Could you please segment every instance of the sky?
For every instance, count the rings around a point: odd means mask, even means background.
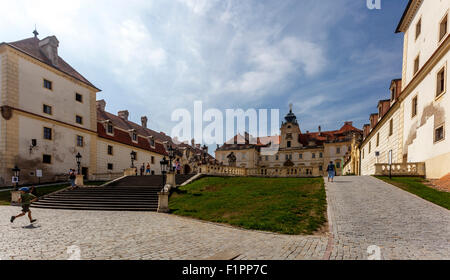
[[[358,129],[368,122],[369,115],[375,112],[378,101],[389,97],[390,80],[401,77],[403,35],[394,33],[408,0],[381,0],[381,9],[368,10],[365,0],[149,0],[142,1],[82,0],[61,1],[50,0],[14,1],[0,0],[1,7],[7,7],[0,18],[0,42],[11,42],[31,37],[36,24],[41,39],[54,34],[60,42],[58,54],[103,92],[97,93],[97,99],[106,99],[108,112],[116,113],[121,110],[129,110],[131,120],[140,124],[140,116],[149,116],[149,128],[169,134],[177,122],[171,121],[171,114],[176,109],[183,108],[193,112],[194,101],[202,101],[204,109],[280,109],[280,121],[288,111],[291,102],[302,131],[316,131],[319,125],[325,130],[339,129],[345,121],[352,121]]]

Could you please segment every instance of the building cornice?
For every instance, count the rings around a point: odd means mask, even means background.
[[[406,31],[410,25],[416,13],[423,1],[424,0],[410,0],[404,12],[395,32],[398,33],[402,32],[406,32]]]

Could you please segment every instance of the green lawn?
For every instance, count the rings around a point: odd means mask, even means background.
[[[326,196],[323,179],[319,178],[261,178],[239,177],[206,177],[178,189],[171,196],[169,205],[171,212],[178,215],[188,216],[208,221],[228,224],[248,229],[261,230],[289,234],[310,234],[320,229],[326,222]]]
[[[423,178],[415,177],[392,177],[392,180],[387,177],[378,176],[376,177],[386,182],[418,196],[431,202],[450,210],[450,193],[446,192],[439,191],[423,184],[425,180]]]

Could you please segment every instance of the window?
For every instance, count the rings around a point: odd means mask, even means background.
[[[155,140],[154,139],[150,139],[150,146],[154,147],[155,145]]]
[[[151,164],[154,164],[155,163],[155,159],[154,156],[151,156]]]
[[[287,141],[287,147],[290,148],[291,148],[291,141]]]
[[[83,124],[83,118],[82,117],[77,115],[76,118],[76,123],[81,124]]]
[[[84,145],[84,138],[83,136],[79,136],[78,134],[77,139],[77,146],[79,147],[83,147]]]
[[[336,154],[340,154],[341,152],[341,150],[339,146],[337,149],[336,147]]]
[[[365,157],[365,150],[363,148],[362,155],[363,160]]]
[[[81,94],[77,93],[75,95],[75,100],[81,103],[83,102],[83,96]]]
[[[415,75],[418,71],[419,70],[419,66],[420,60],[419,62],[420,55],[418,55],[414,61],[414,70],[413,74]]]
[[[395,99],[396,91],[396,87],[393,87],[391,91],[391,101],[394,101]]]
[[[446,90],[446,68],[445,66],[438,72],[437,77],[437,86],[436,97],[438,97],[443,94]]]
[[[316,158],[316,154],[314,153],[312,153],[312,158],[315,159]]]
[[[43,163],[46,164],[51,164],[51,159],[52,159],[51,155],[48,155],[44,154],[43,157]]]
[[[43,87],[47,89],[52,90],[52,82],[48,80],[44,79],[43,82]]]
[[[412,118],[416,116],[417,115],[418,105],[418,96],[415,96],[412,100]]]
[[[370,141],[369,144],[369,155],[371,152],[371,147],[372,149],[371,145],[372,146]]]
[[[109,134],[113,134],[113,125],[109,123],[108,122],[107,129],[107,133]]]
[[[444,140],[444,127],[443,125],[435,129],[435,135],[434,142],[436,143],[440,141]]]
[[[341,163],[340,162],[336,162],[336,168],[339,169],[341,168]]]
[[[268,161],[269,161],[269,156],[265,156],[265,160]]]
[[[448,17],[448,13],[441,22],[440,25],[439,38],[439,42],[443,40],[447,33],[447,29],[448,29],[447,25]]]
[[[379,146],[380,136],[379,132],[378,134],[377,132],[376,146],[377,148]]]
[[[286,153],[285,158],[287,161],[289,158],[289,157]]]
[[[48,105],[44,104],[43,107],[43,111],[45,114],[52,115],[52,107]]]
[[[421,32],[421,19],[419,19],[418,23],[416,25],[416,37],[415,37],[416,39],[420,36]]]
[[[292,154],[289,155],[289,160],[292,160]]]
[[[132,135],[132,139],[133,141],[137,141],[137,134],[133,132]]]
[[[113,164],[109,163],[107,165],[107,169],[109,170],[113,170]]]
[[[319,171],[323,171],[323,166],[319,166]]]
[[[278,162],[279,158],[279,155],[276,155],[276,159]]]
[[[292,139],[292,133],[288,133],[287,135],[286,133],[286,139]]]
[[[389,131],[389,136],[392,136],[393,134],[393,119],[390,120]]]
[[[299,155],[299,159],[303,159],[303,154],[300,153]]]
[[[113,155],[113,146],[109,145],[108,144],[107,151],[108,155]]]
[[[43,132],[44,139],[48,140],[52,140],[52,129],[50,128],[44,127]]]
[[[322,158],[323,158],[323,153],[319,153],[319,157]]]

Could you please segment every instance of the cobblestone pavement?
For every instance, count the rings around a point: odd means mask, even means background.
[[[431,203],[391,185],[372,177],[337,177],[335,182],[326,184],[329,213],[334,239],[330,259],[366,259],[370,256],[376,256],[376,251],[367,252],[368,246],[375,245],[379,247],[382,259],[450,259],[450,211]]]
[[[328,236],[291,236],[244,230],[190,219],[171,215],[148,212],[109,212],[32,209],[34,218],[39,219],[34,227],[29,226],[28,218],[23,217],[16,220],[13,225],[9,221],[11,216],[18,213],[20,208],[16,207],[2,206],[0,210],[0,259],[67,259],[72,256],[76,258],[77,251],[70,246],[78,246],[81,259],[156,259],[160,260],[181,259],[204,259],[228,251],[241,255],[236,259],[322,259],[328,243]]]

